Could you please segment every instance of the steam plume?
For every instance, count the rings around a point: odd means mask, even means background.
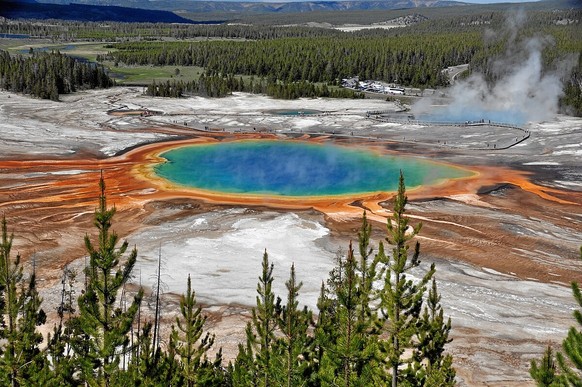
[[[475,73],[465,80],[457,82],[446,92],[453,100],[446,108],[437,113],[430,112],[433,119],[451,121],[477,121],[482,119],[498,122],[521,124],[530,121],[544,121],[556,115],[563,88],[561,78],[573,68],[574,58],[566,59],[556,65],[553,71],[543,70],[542,53],[543,49],[554,42],[550,38],[534,37],[521,42],[517,40],[519,29],[525,21],[524,11],[518,11],[508,17],[503,35],[507,37],[507,49],[504,55],[490,65],[495,83],[488,82],[483,74]],[[422,101],[411,109],[415,115],[421,117],[429,112],[431,101]],[[485,37],[486,40],[497,38],[494,33],[488,32]]]

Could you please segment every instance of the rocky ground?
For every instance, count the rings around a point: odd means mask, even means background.
[[[93,236],[92,215],[97,202],[97,181],[102,170],[107,181],[109,202],[118,207],[114,228],[139,250],[135,284],[151,285],[159,254],[163,257],[166,309],[163,315],[170,319],[175,310],[176,296],[185,289],[187,273],[191,274],[198,298],[210,316],[210,326],[228,357],[233,357],[253,300],[263,252],[266,248],[275,265],[276,291],[281,294],[292,261],[304,285],[302,302],[313,307],[321,281],[325,279],[339,247],[345,249],[357,229],[360,215],[365,208],[374,222],[374,241],[381,241],[390,196],[284,203],[269,199],[236,200],[175,190],[147,178],[146,166],[163,142],[174,140],[212,141],[251,137],[286,138],[336,142],[407,154],[462,166],[480,173],[473,179],[410,191],[409,213],[414,222],[422,221],[421,243],[423,267],[435,262],[445,313],[453,318],[453,341],[448,348],[454,356],[460,386],[489,386],[534,385],[528,378],[529,359],[540,357],[546,344],[558,345],[574,321],[570,314],[575,306],[568,285],[571,280],[582,280],[582,266],[577,257],[582,240],[582,120],[559,115],[550,121],[525,125],[530,137],[507,149],[488,149],[486,144],[510,144],[524,132],[490,126],[429,126],[404,119],[388,123],[365,114],[370,111],[397,111],[395,103],[378,100],[312,100],[280,101],[241,93],[224,99],[189,98],[176,100],[143,97],[139,88],[116,88],[65,96],[56,104],[0,91],[0,207],[15,235],[15,246],[27,264],[36,261],[46,309],[54,309],[60,297],[60,273],[65,264],[80,269],[84,264],[83,238],[86,233]],[[281,110],[315,111],[319,114],[281,115]]]

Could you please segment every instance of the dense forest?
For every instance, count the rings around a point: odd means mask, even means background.
[[[282,297],[272,293],[273,267],[265,250],[257,288],[257,302],[245,330],[247,340],[239,344],[236,359],[227,365],[223,363],[221,349],[212,357],[208,355],[216,337],[205,331],[206,318],[197,303],[190,276],[187,281],[187,291],[181,297],[177,316],[169,337],[162,337],[158,307],[150,321],[145,321],[141,313],[144,289],[131,292],[128,285],[137,257],[137,249],[128,250],[128,241],[122,242],[111,228],[116,207],[108,208],[104,180],[100,180],[100,199],[95,214],[95,224],[99,233],[98,238],[84,237],[88,260],[84,272],[84,284],[79,296],[75,297],[77,273],[67,268],[63,273],[61,301],[56,310],[59,318],[46,341],[36,328],[47,320],[36,286],[35,272],[25,276],[19,255],[14,258],[11,253],[13,238],[8,232],[6,219],[2,220],[0,247],[0,340],[0,384],[16,386],[117,386],[130,385],[153,386],[372,386],[397,385],[420,386],[454,386],[455,373],[451,355],[445,353],[445,345],[450,342],[451,320],[444,317],[434,276],[434,263],[417,280],[409,272],[420,265],[420,244],[414,240],[422,225],[410,226],[405,215],[407,199],[402,175],[393,204],[394,215],[388,221],[386,240],[391,252],[386,251],[382,242],[374,249],[370,240],[372,229],[365,216],[357,235],[358,245],[355,250],[350,243],[346,253],[338,253],[336,266],[322,285],[316,312],[298,306],[302,284],[291,265],[286,294]]]
[[[12,56],[6,51],[0,50],[0,88],[14,92],[27,94],[44,99],[59,100],[59,94],[65,94],[74,92],[79,89],[107,88],[114,85],[114,81],[108,76],[103,66],[94,64],[80,62],[66,55],[56,52],[33,52],[28,56]]]
[[[358,99],[365,97],[364,93],[360,93],[350,89],[329,87],[325,84],[319,85],[306,81],[290,82],[267,81],[263,78],[255,80],[252,76],[247,82],[241,77],[202,74],[198,80],[188,81],[175,80],[163,82],[154,81],[146,87],[145,94],[150,96],[179,98],[189,94],[210,97],[224,97],[234,92],[244,92],[268,95],[280,99],[295,99],[304,97],[309,98],[321,97]]]
[[[24,34],[36,38],[50,39],[56,41],[79,41],[79,40],[108,42],[113,41],[148,40],[162,40],[166,38],[177,39],[213,38],[228,39],[244,39],[255,40],[300,37],[340,36],[345,35],[342,31],[326,28],[295,26],[252,25],[244,24],[205,24],[201,25],[191,24],[136,23],[109,22],[105,23],[89,22],[71,22],[55,21],[49,24],[41,21],[25,21],[4,19],[3,23],[0,23],[0,33]]]
[[[336,83],[343,77],[358,76],[362,79],[374,79],[400,83],[404,85],[426,88],[448,85],[448,80],[441,70],[452,65],[468,62],[474,54],[481,40],[480,35],[450,35],[424,37],[408,36],[393,38],[380,37],[358,38],[348,36],[341,38],[318,38],[304,39],[296,38],[250,41],[180,42],[163,42],[121,43],[111,46],[116,49],[106,56],[101,56],[97,60],[108,60],[129,65],[176,65],[204,67],[209,73],[250,75],[288,82],[304,81]]]

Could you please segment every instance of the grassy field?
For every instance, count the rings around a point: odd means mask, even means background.
[[[42,42],[45,46],[50,44],[50,40],[28,39],[0,38],[0,49],[8,51],[11,53],[18,53],[19,51],[26,50],[28,51],[29,48],[41,44],[38,42]]]
[[[80,42],[65,46],[66,51],[63,51],[70,55],[80,57],[92,62],[96,61],[97,55],[101,54],[105,54],[111,50],[104,47],[105,43],[92,43]]]
[[[62,43],[58,44],[47,41],[32,40],[12,39],[3,39],[0,43],[0,48],[7,50],[12,54],[28,54],[30,49],[41,51],[50,51],[54,50],[62,53],[94,62],[98,54],[105,54],[111,50],[104,47],[106,43],[81,42],[69,43]]]
[[[112,62],[105,62],[104,65],[110,69],[110,76],[116,80],[118,84],[131,85],[140,85],[149,84],[154,80],[157,82],[163,82],[173,79],[187,81],[198,79],[205,69],[191,66],[134,66],[130,67],[122,66],[115,67]]]
[[[199,67],[177,66],[133,66],[129,67],[125,66],[114,66],[114,62],[104,62],[103,65],[111,70],[110,75],[116,80],[118,84],[133,85],[142,85],[149,84],[154,80],[157,82],[164,82],[167,80],[177,79],[187,81],[198,79],[205,69]],[[104,47],[109,43],[77,42],[62,44],[56,44],[49,41],[30,40],[20,39],[0,39],[0,49],[6,50],[13,54],[18,54],[27,55],[30,49],[41,51],[48,51],[57,50],[68,55],[84,59],[91,62],[96,62],[97,56],[108,53],[112,49]]]

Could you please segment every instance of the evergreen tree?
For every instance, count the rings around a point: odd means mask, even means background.
[[[452,365],[452,356],[449,354],[444,354],[445,345],[453,340],[448,338],[451,327],[450,317],[445,323],[443,314],[443,310],[440,304],[441,297],[438,293],[437,288],[436,281],[433,277],[431,287],[426,302],[427,304],[422,315],[417,335],[418,341],[414,350],[414,361],[406,371],[409,379],[413,379],[418,386],[430,386],[437,385],[442,387],[456,385],[454,380],[456,373]],[[430,270],[434,270],[433,266]]]
[[[1,225],[0,264],[0,322],[0,338],[5,340],[4,348],[0,347],[0,381],[3,385],[14,386],[41,383],[46,380],[44,375],[40,372],[46,365],[46,360],[40,351],[39,346],[43,339],[42,335],[35,328],[45,323],[46,315],[41,308],[41,299],[36,288],[36,276],[34,270],[27,282],[25,280],[19,254],[13,262],[10,257],[13,239],[13,234],[8,234],[6,220],[3,216]]]
[[[531,363],[530,374],[539,386],[582,386],[582,330],[573,326],[569,329],[567,337],[562,341],[562,351],[556,353],[556,359],[560,369],[556,367],[551,347],[547,348],[540,362],[539,366],[534,359]],[[574,298],[577,302],[578,306],[582,308],[582,294],[578,282],[572,282],[571,286]],[[578,309],[572,313],[578,324],[582,327],[582,311]],[[580,257],[582,260],[582,247],[580,247]]]
[[[325,308],[319,312],[323,314],[318,322],[328,325],[316,330],[318,339],[323,350],[319,375],[321,382],[325,385],[354,386],[365,386],[374,384],[374,380],[378,379],[379,366],[376,360],[377,344],[378,337],[373,328],[373,318],[370,307],[372,284],[375,271],[370,269],[375,265],[368,266],[367,261],[371,252],[369,248],[369,236],[371,230],[364,216],[363,224],[359,237],[361,250],[363,254],[359,264],[355,257],[351,242],[345,260],[338,254],[338,264],[330,274],[329,285],[329,297],[324,296],[320,297],[320,305]]]
[[[106,88],[114,85],[114,81],[108,77],[106,70],[100,65],[93,63],[81,63],[69,56],[64,55],[57,51],[47,52],[34,52],[26,57],[19,55],[11,56],[8,52],[0,50],[0,87],[16,92],[20,92],[55,101],[59,101],[59,95],[73,92],[80,88]]]
[[[126,372],[121,372],[114,377],[115,382],[114,385],[124,385],[128,384],[148,386],[158,386],[162,384],[177,385],[181,385],[183,381],[182,372],[178,369],[173,348],[169,348],[166,354],[161,351],[154,351],[154,341],[152,335],[153,324],[150,322],[146,322],[137,336],[132,349],[130,344],[131,356]]]
[[[120,247],[116,247],[119,239],[116,233],[110,230],[112,219],[115,213],[115,207],[107,209],[104,180],[101,176],[99,206],[95,214],[95,224],[99,231],[98,244],[95,248],[88,235],[84,239],[89,258],[89,264],[85,272],[87,285],[85,291],[78,299],[79,315],[71,320],[74,336],[70,342],[80,373],[80,380],[91,385],[109,386],[114,375],[120,372],[120,358],[127,355],[122,348],[128,348],[129,340],[128,336],[144,293],[140,290],[126,311],[115,305],[119,291],[129,279],[137,257],[137,251],[135,247],[121,265],[121,261],[128,247],[127,241],[123,242]]]
[[[176,319],[176,327],[172,328],[171,340],[175,348],[176,353],[179,357],[183,368],[182,372],[184,376],[184,385],[190,387],[200,385],[199,380],[199,372],[204,366],[208,367],[208,360],[206,356],[208,351],[214,343],[214,335],[210,335],[208,332],[204,335],[204,325],[206,321],[206,317],[201,315],[201,308],[197,307],[195,293],[191,288],[191,279],[189,274],[187,282],[187,292],[180,297],[180,317]]]
[[[548,346],[540,362],[539,367],[535,360],[531,361],[530,375],[535,380],[538,387],[556,387],[554,386],[568,385],[560,383],[560,378],[554,358],[552,347]]]
[[[273,343],[275,340],[275,333],[277,321],[276,310],[275,295],[272,290],[273,276],[273,264],[268,262],[268,255],[265,250],[263,257],[262,266],[262,273],[260,277],[257,286],[256,308],[252,310],[252,324],[256,334],[252,340],[255,357],[258,369],[259,384],[265,387],[275,385],[272,377],[273,361]]]
[[[290,276],[286,284],[288,294],[286,305],[282,306],[278,303],[277,318],[277,324],[282,336],[276,342],[276,365],[279,369],[275,372],[275,376],[278,376],[277,385],[290,387],[293,386],[302,386],[306,378],[310,372],[311,358],[312,357],[310,349],[313,343],[313,339],[307,334],[312,321],[312,313],[306,306],[302,310],[298,309],[298,299],[299,291],[302,286],[302,282],[297,283],[295,272],[295,267],[293,263],[290,270]]]
[[[233,385],[236,386],[250,386],[255,387],[259,386],[258,373],[257,365],[255,362],[253,348],[253,343],[255,339],[251,323],[249,321],[245,328],[246,339],[244,344],[239,342],[238,347],[238,352],[234,364],[230,364],[229,367],[231,370]]]
[[[579,330],[574,327],[571,327],[566,338],[564,340],[562,344],[563,353],[559,352],[557,354],[557,359],[564,376],[570,385],[582,385],[582,330]],[[574,298],[579,306],[582,307],[582,294],[578,282],[572,282],[571,286]],[[581,310],[575,310],[573,313],[574,317],[580,326],[582,324],[582,314]],[[582,246],[580,249],[580,256],[582,260]],[[571,365],[566,362],[565,355],[569,360]]]
[[[65,313],[67,314],[67,322],[71,319],[75,311],[73,299],[76,272],[67,267],[63,269],[61,297],[61,303],[57,309],[57,313],[59,317],[59,323],[54,326],[53,331],[53,335],[49,334],[47,340],[47,356],[50,360],[52,368],[53,378],[50,384],[57,386],[73,384],[73,379],[74,365],[71,360],[71,348],[69,344],[71,336],[71,328],[69,324],[64,323]]]
[[[374,284],[379,278],[377,269],[380,257],[384,256],[382,251],[375,255],[372,260],[373,249],[370,245],[370,240],[372,229],[371,225],[367,219],[365,210],[362,219],[362,224],[358,234],[358,243],[360,259],[357,268],[359,275],[359,284],[361,293],[359,310],[360,314],[359,319],[362,324],[368,324],[365,328],[370,334],[375,329],[373,328],[375,315],[372,309],[378,299],[378,295],[374,290]]]
[[[274,358],[273,347],[275,340],[275,333],[277,326],[277,321],[275,296],[272,290],[273,276],[273,264],[269,262],[267,253],[265,250],[262,262],[262,272],[257,287],[256,307],[252,311],[252,322],[247,323],[246,332],[246,345],[239,344],[239,354],[236,359],[233,374],[233,381],[235,385],[254,386],[275,386],[274,365]]]
[[[409,242],[420,232],[421,224],[409,228],[408,219],[405,215],[405,207],[407,203],[407,197],[405,193],[404,177],[401,172],[399,179],[398,191],[395,198],[392,218],[388,220],[387,226],[388,234],[385,240],[393,247],[392,256],[389,260],[383,252],[382,243],[379,249],[379,260],[384,266],[383,278],[384,282],[381,292],[379,324],[386,338],[380,342],[380,351],[391,374],[391,386],[395,387],[405,380],[401,371],[403,366],[407,367],[415,360],[405,350],[415,348],[415,341],[426,285],[431,279],[434,273],[434,266],[418,281],[414,281],[408,274],[410,270],[420,265],[420,244],[416,242],[413,254],[409,256]]]
[[[318,314],[315,326],[314,333],[315,342],[314,349],[314,361],[317,367],[314,371],[318,374],[311,377],[311,381],[316,385],[321,385],[321,379],[332,379],[336,369],[333,365],[330,365],[326,358],[324,363],[324,354],[327,358],[327,351],[336,342],[338,333],[335,328],[336,324],[336,305],[324,283],[322,282],[320,290],[320,294],[317,302]]]

